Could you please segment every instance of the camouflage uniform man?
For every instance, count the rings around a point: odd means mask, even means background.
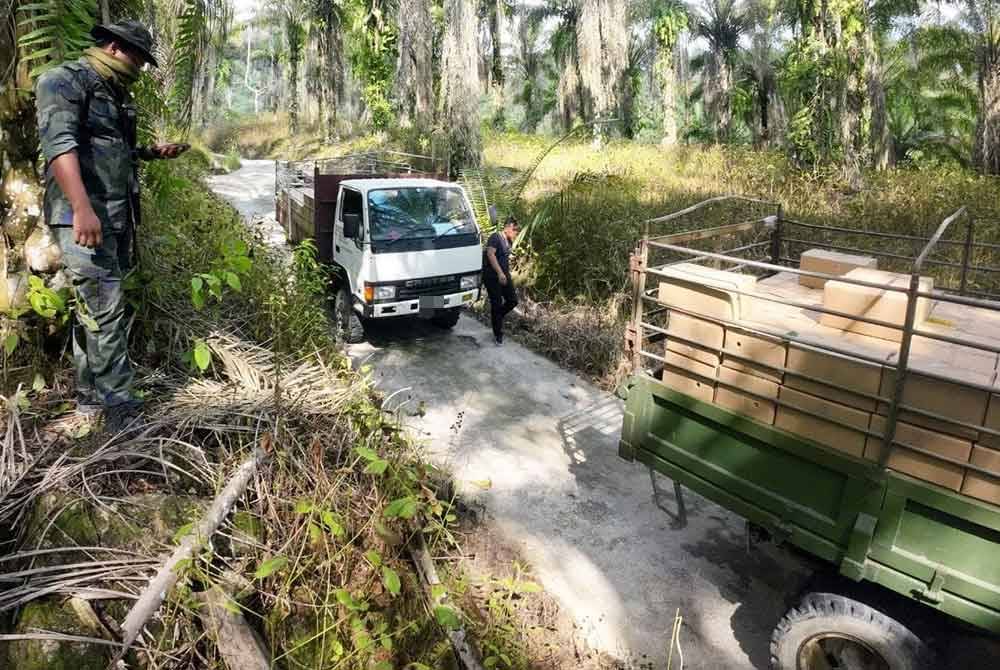
[[[127,328],[122,281],[129,268],[135,227],[139,223],[138,159],[174,158],[187,147],[171,143],[149,147],[136,147],[136,111],[129,90],[147,63],[157,67],[150,32],[135,20],[96,26],[91,33],[97,42],[77,61],[67,62],[43,75],[37,83],[38,126],[46,165],[45,217],[63,254],[63,263],[71,278],[79,301],[98,327],[85,327],[78,319],[73,328],[73,351],[77,376],[77,409],[81,414],[94,415],[104,409],[108,427],[119,428],[138,413],[142,403],[132,394],[133,371],[127,353]]]

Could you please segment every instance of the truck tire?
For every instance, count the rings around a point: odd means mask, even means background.
[[[435,313],[431,320],[434,325],[443,329],[451,329],[457,324],[461,313],[461,308],[452,308],[454,309],[439,310]]]
[[[353,307],[349,290],[345,285],[336,291],[334,305],[334,316],[335,338],[339,341],[349,344],[353,344],[363,342],[365,333],[361,319]]]
[[[910,630],[895,620],[868,606],[846,597],[829,593],[812,593],[805,596],[798,606],[786,613],[773,632],[770,645],[772,670],[927,670],[931,669],[932,655],[926,645]]]

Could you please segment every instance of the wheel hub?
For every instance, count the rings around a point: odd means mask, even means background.
[[[797,670],[892,670],[884,658],[869,645],[854,637],[836,633],[824,633],[812,637],[803,643],[799,650],[797,661]]]

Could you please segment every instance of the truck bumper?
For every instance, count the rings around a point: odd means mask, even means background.
[[[454,309],[474,303],[479,298],[481,289],[472,289],[440,296],[423,296],[406,300],[363,305],[361,312],[367,318],[385,318],[421,314],[443,309]]]

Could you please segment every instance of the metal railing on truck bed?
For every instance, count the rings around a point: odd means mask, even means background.
[[[379,177],[447,178],[448,161],[434,157],[390,151],[370,151],[329,158],[275,162],[275,206],[278,223],[284,228],[290,242],[294,244],[310,238],[316,242],[318,260],[328,263],[333,261],[333,222],[338,191],[342,180]]]
[[[992,261],[1000,246],[974,241],[974,224],[965,207],[950,215],[928,237],[812,224],[786,219],[779,205],[749,198],[719,197],[649,222],[630,264],[637,299],[626,337],[633,368],[621,445],[622,456],[641,460],[818,556],[839,565],[845,576],[874,581],[977,625],[1000,633],[1000,507],[961,494],[962,482],[972,477],[1000,486],[1000,464],[973,462],[971,451],[963,456],[944,453],[899,437],[900,426],[946,424],[952,433],[976,436],[968,442],[1000,444],[1000,425],[942,414],[909,399],[907,380],[912,378],[969,389],[994,402],[1000,334],[956,331],[942,319],[920,320],[917,307],[930,300],[935,314],[972,310],[1000,322],[1000,262]],[[857,396],[873,407],[867,427],[769,395],[704,374],[705,385],[730,391],[863,434],[865,452],[851,454],[757,422],[666,388],[661,377],[671,366],[669,342],[705,352],[705,342],[679,334],[669,323],[673,312],[732,331],[780,341],[788,348],[799,347],[878,367],[884,380],[874,392],[861,392],[786,364],[765,363],[723,345],[709,354],[826,391]],[[698,284],[697,278],[684,273],[693,266],[754,275],[757,285],[725,285],[724,292],[779,315],[795,311],[817,321],[834,318],[894,332],[889,341],[872,342],[869,350],[820,333],[787,327],[779,319],[722,317],[660,300],[659,283]],[[830,308],[796,288],[803,277],[884,295],[897,295],[905,304],[905,316],[896,322]],[[800,269],[800,253],[809,248],[877,257],[881,269],[906,270],[907,282],[881,282]],[[943,347],[957,356],[993,362],[989,370],[970,371],[966,379],[914,358],[914,344],[932,353]],[[958,477],[959,486],[938,486],[894,469],[899,453],[934,464]],[[685,232],[656,234],[662,227]],[[928,288],[927,276],[933,276],[936,288]],[[697,228],[692,221],[716,224]],[[948,235],[957,227],[962,237]]]

